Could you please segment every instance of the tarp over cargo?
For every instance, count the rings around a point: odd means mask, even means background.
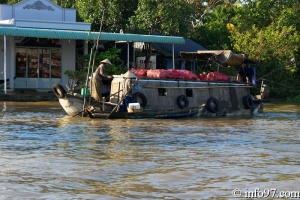
[[[230,50],[199,50],[195,52],[180,52],[181,55],[184,59],[189,60],[200,60],[198,61],[205,60],[211,60],[224,67],[234,66],[239,65],[241,65],[243,61],[247,61],[247,63],[251,64],[255,64],[256,62],[247,58],[245,54],[236,54],[234,53]]]

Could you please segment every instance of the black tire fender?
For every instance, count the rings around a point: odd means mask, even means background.
[[[177,97],[177,105],[182,109],[187,108],[189,106],[189,102],[188,98],[184,95],[181,95]]]
[[[251,95],[247,95],[243,97],[243,102],[245,109],[251,109],[252,108],[254,103],[253,98]]]
[[[206,107],[209,111],[213,113],[217,113],[219,110],[219,102],[216,98],[212,97],[208,99],[206,103]]]
[[[54,84],[52,87],[52,89],[54,93],[57,98],[63,98],[65,97],[67,93],[63,87],[64,86],[62,86],[59,84]]]
[[[132,102],[135,103],[140,103],[141,106],[144,107],[147,105],[147,98],[144,94],[140,92],[137,92],[133,94],[132,98]]]

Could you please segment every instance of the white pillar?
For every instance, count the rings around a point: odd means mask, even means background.
[[[6,35],[4,35],[4,92],[6,95],[7,86],[6,85],[7,83],[6,78],[7,80],[6,73],[7,66],[6,59],[6,55],[7,57],[6,53],[7,55],[6,42]]]
[[[135,55],[135,51],[134,42],[133,45],[133,67],[136,68],[137,67]]]
[[[172,44],[172,55],[173,65],[173,69],[175,69],[175,59],[174,50],[175,52],[174,48],[174,44]]]
[[[14,80],[16,73],[16,55],[15,46],[16,48],[14,37],[10,37],[9,42],[8,48],[9,52],[8,55],[12,55],[8,57],[10,58],[9,59],[8,66],[11,66],[8,72],[9,76],[8,78],[9,80],[9,84],[8,84],[11,90],[15,90],[14,85],[15,78]]]
[[[130,55],[129,57],[130,53],[129,55],[130,51],[129,53],[130,50],[129,46],[130,48],[129,43],[128,41],[127,44],[127,67],[129,71],[130,67],[129,64],[130,66],[129,62],[130,64]]]

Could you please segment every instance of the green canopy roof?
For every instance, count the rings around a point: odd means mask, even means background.
[[[60,39],[86,40],[97,40],[99,34],[98,32],[80,31],[63,30],[49,29],[22,28],[5,26],[0,26],[0,35],[12,36],[29,37],[43,38]],[[100,41],[115,41],[138,42],[157,43],[180,44],[184,44],[185,42],[184,38],[180,37],[165,36],[151,35],[129,34],[113,33],[101,32],[100,37]]]

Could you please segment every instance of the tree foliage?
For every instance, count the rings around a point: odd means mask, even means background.
[[[231,44],[232,46],[231,41],[229,37],[230,35],[230,31],[228,28],[228,24],[230,24],[229,18],[233,16],[233,11],[230,6],[221,5],[216,8],[215,8],[214,12],[207,13],[205,17],[203,17],[202,22],[202,24],[193,28],[190,32],[191,37],[196,41],[200,43],[200,44],[208,49],[232,49]]]
[[[190,24],[190,16],[186,14],[191,12],[192,8],[191,5],[181,0],[175,0],[171,1],[167,0],[159,0],[161,1],[153,0],[139,0],[138,6],[136,11],[134,15],[129,18],[129,24],[128,29],[135,32],[146,34],[152,34],[155,32],[166,35],[186,35]]]
[[[98,31],[100,24],[102,20],[102,13],[104,9],[103,31],[112,32],[120,32],[120,29],[125,30],[128,23],[129,17],[133,15],[136,8],[138,0],[124,0],[120,1],[116,0],[77,0],[75,5],[78,13],[79,18],[83,21],[92,23],[92,31]]]
[[[90,71],[94,71],[98,66],[102,60],[107,59],[108,59],[112,62],[112,66],[105,68],[105,73],[109,75],[118,74],[119,74],[123,73],[127,71],[127,68],[124,63],[120,58],[120,56],[121,50],[114,47],[113,47],[111,48],[110,48],[105,51],[98,53],[95,57],[95,59],[94,66],[90,66]],[[87,55],[77,55],[76,66],[77,64],[77,69],[81,70],[82,71],[87,71],[90,61],[90,54],[85,54]],[[93,54],[92,57],[93,59]]]
[[[272,91],[273,96],[277,97],[292,96],[299,93],[300,84],[299,73],[299,64],[297,67],[295,60],[300,59],[295,52],[299,52],[300,40],[299,27],[300,23],[297,17],[299,12],[299,1],[267,0],[259,0],[255,1],[248,1],[244,6],[235,8],[236,13],[231,19],[234,26],[230,36],[233,49],[238,52],[243,52],[248,54],[250,58],[259,61],[259,66],[257,70],[259,77],[267,80]]]
[[[101,23],[102,19],[102,11],[104,8],[104,6],[101,1],[89,0],[76,0],[76,5],[75,3],[78,15],[77,13],[77,18],[82,21],[92,23],[92,30],[96,30],[99,31],[99,24]],[[98,26],[97,28],[95,27]]]
[[[139,0],[137,8],[134,15],[129,18],[129,24],[127,27],[128,31],[138,33],[151,35],[156,32],[163,35],[171,35],[175,36],[178,35],[185,36],[188,31],[189,23],[191,18],[185,13],[190,13],[192,9],[191,5],[181,0],[175,0],[171,1],[167,0],[159,0],[161,1],[153,0]],[[152,49],[151,44],[145,44],[145,63],[147,68],[150,62],[151,50]]]

